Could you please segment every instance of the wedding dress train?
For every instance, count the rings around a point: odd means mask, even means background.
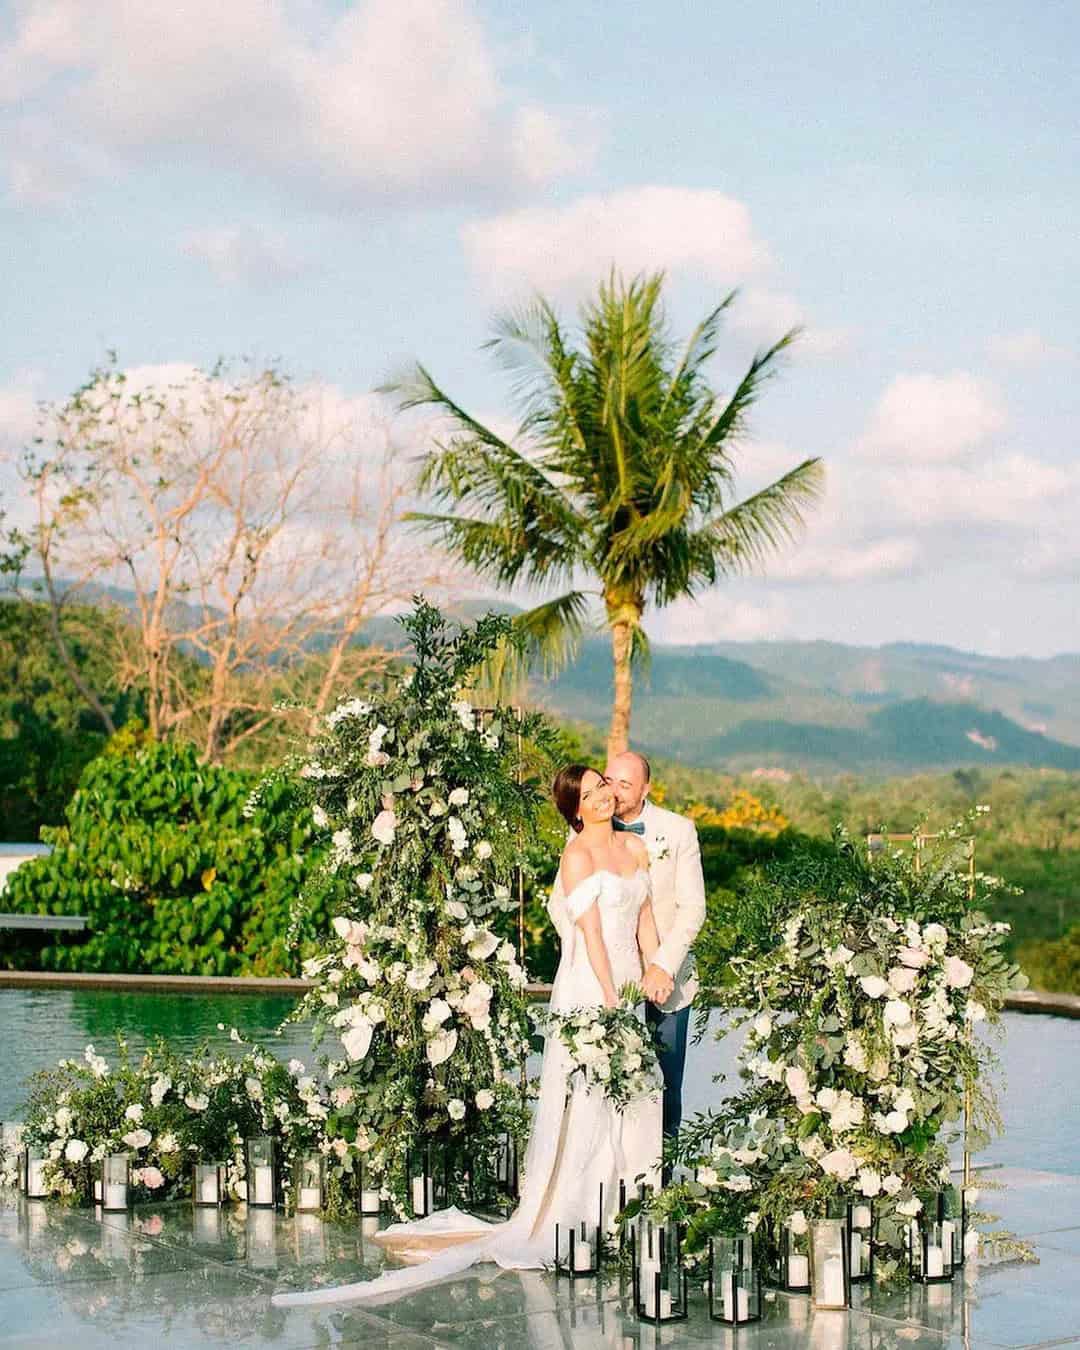
[[[637,1177],[657,1182],[662,1138],[661,1092],[619,1111],[602,1094],[587,1091],[578,1075],[568,1093],[570,1056],[559,1038],[549,1037],[544,1051],[538,1101],[523,1166],[520,1206],[505,1223],[486,1223],[455,1209],[440,1211],[423,1220],[393,1225],[378,1236],[406,1258],[427,1257],[419,1264],[387,1271],[373,1280],[332,1288],[276,1295],[272,1301],[279,1306],[335,1302],[384,1301],[458,1275],[478,1263],[492,1262],[505,1269],[533,1269],[553,1263],[555,1226],[586,1222],[591,1230],[598,1221],[601,1185],[603,1189],[605,1229],[610,1230],[618,1205],[620,1179],[626,1181],[629,1194]],[[615,988],[641,979],[641,962],[637,939],[638,915],[649,894],[649,874],[643,867],[628,877],[606,869],[591,873],[564,900],[575,923],[562,937],[563,948],[549,1006],[556,1012],[603,1005],[603,997],[576,920],[597,902]]]

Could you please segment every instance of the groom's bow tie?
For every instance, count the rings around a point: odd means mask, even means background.
[[[645,832],[645,825],[643,821],[639,821],[628,823],[621,821],[618,817],[614,817],[613,820],[614,829],[617,831],[634,833],[635,835],[644,836]]]

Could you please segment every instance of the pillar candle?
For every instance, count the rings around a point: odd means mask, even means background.
[[[861,1235],[858,1231],[853,1231],[851,1235],[850,1252],[850,1271],[852,1279],[862,1275],[862,1261],[863,1241]]]
[[[745,1287],[739,1286],[736,1292],[736,1299],[737,1321],[744,1322],[749,1319],[749,1292]]]
[[[318,1210],[321,1206],[321,1195],[318,1187],[300,1187],[297,1209],[308,1211]]]
[[[211,1173],[202,1177],[200,1196],[202,1202],[208,1204],[217,1204],[219,1200],[218,1178],[216,1173]]]
[[[934,1244],[928,1246],[926,1253],[926,1275],[931,1278],[941,1278],[944,1272],[943,1251],[941,1246]]]
[[[377,1212],[380,1208],[380,1193],[376,1190],[362,1190],[360,1197],[360,1207],[363,1212],[370,1214]]]
[[[723,1271],[721,1278],[721,1305],[724,1316],[730,1319],[736,1316],[735,1282],[733,1271]]]
[[[822,1301],[830,1306],[842,1307],[846,1305],[843,1272],[842,1256],[829,1256],[825,1261],[822,1276]]]
[[[669,1291],[661,1289],[657,1299],[654,1287],[653,1314],[658,1320],[670,1319],[672,1315],[672,1297]]]
[[[271,1166],[266,1164],[260,1164],[255,1167],[253,1202],[258,1205],[273,1205],[273,1174]]]
[[[955,1252],[955,1240],[956,1226],[951,1220],[944,1220],[941,1225],[942,1245],[944,1251],[948,1256],[951,1261]]]
[[[44,1160],[38,1159],[29,1159],[27,1170],[27,1196],[32,1197],[43,1197],[47,1192],[44,1180]]]
[[[128,1199],[126,1186],[122,1183],[109,1183],[105,1188],[104,1208],[111,1210],[122,1210],[127,1208]]]
[[[99,1204],[103,1203],[103,1181],[99,1178],[95,1178],[93,1185],[93,1196],[95,1203]]]
[[[852,1216],[852,1226],[856,1228],[867,1229],[871,1226],[872,1219],[870,1206],[864,1205],[858,1205],[853,1207]]]
[[[592,1259],[592,1248],[590,1243],[576,1239],[574,1250],[574,1271],[585,1271],[591,1269]]]
[[[423,1214],[425,1210],[425,1186],[423,1176],[417,1176],[412,1179],[411,1188],[413,1213],[419,1214]]]
[[[809,1258],[803,1254],[794,1254],[789,1257],[788,1270],[788,1277],[789,1285],[793,1287],[806,1287],[809,1283]]]

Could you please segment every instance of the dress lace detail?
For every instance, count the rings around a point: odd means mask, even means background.
[[[602,1095],[586,1091],[579,1077],[569,1084],[569,1057],[559,1038],[550,1038],[544,1051],[539,1096],[524,1162],[522,1192],[518,1209],[508,1223],[490,1224],[450,1210],[416,1222],[394,1225],[379,1236],[416,1254],[457,1239],[458,1245],[437,1252],[421,1264],[388,1271],[373,1280],[341,1287],[274,1296],[275,1305],[393,1300],[408,1291],[458,1276],[477,1263],[493,1262],[505,1269],[539,1268],[552,1262],[555,1223],[596,1222],[601,1185],[604,1197],[604,1222],[611,1226],[617,1209],[619,1179],[625,1179],[630,1190],[638,1177],[657,1181],[662,1138],[660,1093],[618,1112]],[[615,986],[641,980],[641,960],[637,940],[638,916],[650,893],[649,874],[643,867],[630,876],[607,870],[596,871],[573,888],[566,901],[575,920],[597,903]],[[603,997],[576,921],[572,932],[566,934],[550,1005],[554,1011],[603,1005]]]

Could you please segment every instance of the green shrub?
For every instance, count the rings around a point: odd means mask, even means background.
[[[1059,939],[1028,942],[1020,947],[1018,955],[1019,961],[1033,988],[1046,991],[1080,994],[1080,925],[1076,925]]]
[[[9,966],[71,971],[228,975],[284,975],[298,972],[300,955],[288,950],[290,908],[314,859],[308,852],[311,830],[308,812],[299,812],[286,784],[268,784],[250,816],[244,808],[255,781],[252,775],[200,762],[192,746],[151,742],[139,731],[126,727],[85,770],[65,811],[66,825],[42,831],[54,853],[24,865],[10,878],[4,904],[14,912],[86,915],[89,936],[58,934],[42,946],[11,935],[0,937],[0,961]],[[302,944],[326,932],[330,915],[312,911],[298,936]]]

